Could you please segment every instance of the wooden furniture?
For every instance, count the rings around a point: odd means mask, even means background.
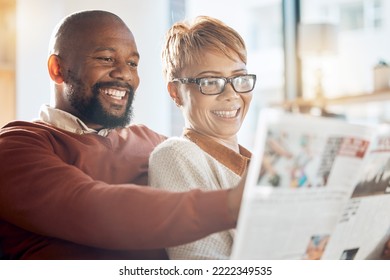
[[[16,66],[16,0],[0,0],[0,77],[0,127],[11,120],[15,119],[16,115]]]
[[[390,101],[390,87],[389,89],[367,93],[362,93],[351,95],[347,95],[340,97],[334,98],[312,99],[298,99],[290,101],[286,101],[281,104],[273,104],[273,106],[281,107],[289,111],[293,111],[306,112],[310,111],[314,107],[325,109],[331,106],[338,105],[342,105],[363,104],[367,103],[376,102]]]

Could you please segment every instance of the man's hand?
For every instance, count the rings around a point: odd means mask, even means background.
[[[247,170],[243,176],[242,176],[241,180],[237,186],[228,190],[228,206],[233,218],[237,221],[241,203],[243,193],[246,179],[247,175]]]

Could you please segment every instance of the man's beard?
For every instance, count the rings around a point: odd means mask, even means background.
[[[126,83],[118,82],[108,82],[96,83],[92,88],[92,97],[86,97],[85,93],[87,89],[83,86],[81,81],[74,77],[69,72],[70,84],[68,80],[67,83],[71,85],[67,93],[71,104],[77,111],[82,120],[87,122],[101,125],[104,128],[111,128],[124,127],[131,122],[133,112],[132,105],[134,97],[134,89]],[[99,94],[104,94],[101,90],[102,88],[119,87],[126,88],[128,97],[125,112],[120,116],[116,116],[112,114],[103,107],[99,99]]]

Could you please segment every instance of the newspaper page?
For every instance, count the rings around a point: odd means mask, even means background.
[[[356,175],[361,171],[362,165],[374,133],[374,128],[349,124],[343,120],[328,119],[296,114],[291,114],[265,109],[260,113],[255,147],[247,178],[231,259],[320,259],[333,231],[358,179]]]
[[[386,132],[380,134],[373,142],[362,171],[359,175],[350,199],[344,209],[336,227],[332,234],[322,259],[380,259],[385,243],[390,239],[390,133]]]

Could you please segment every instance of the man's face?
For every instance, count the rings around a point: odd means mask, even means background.
[[[126,27],[118,23],[109,22],[82,27],[89,32],[78,32],[70,43],[63,61],[65,71],[64,75],[64,93],[73,113],[92,128],[111,128],[124,126],[130,122],[132,110],[131,106],[135,91],[140,83],[137,71],[139,56],[133,36]]]

